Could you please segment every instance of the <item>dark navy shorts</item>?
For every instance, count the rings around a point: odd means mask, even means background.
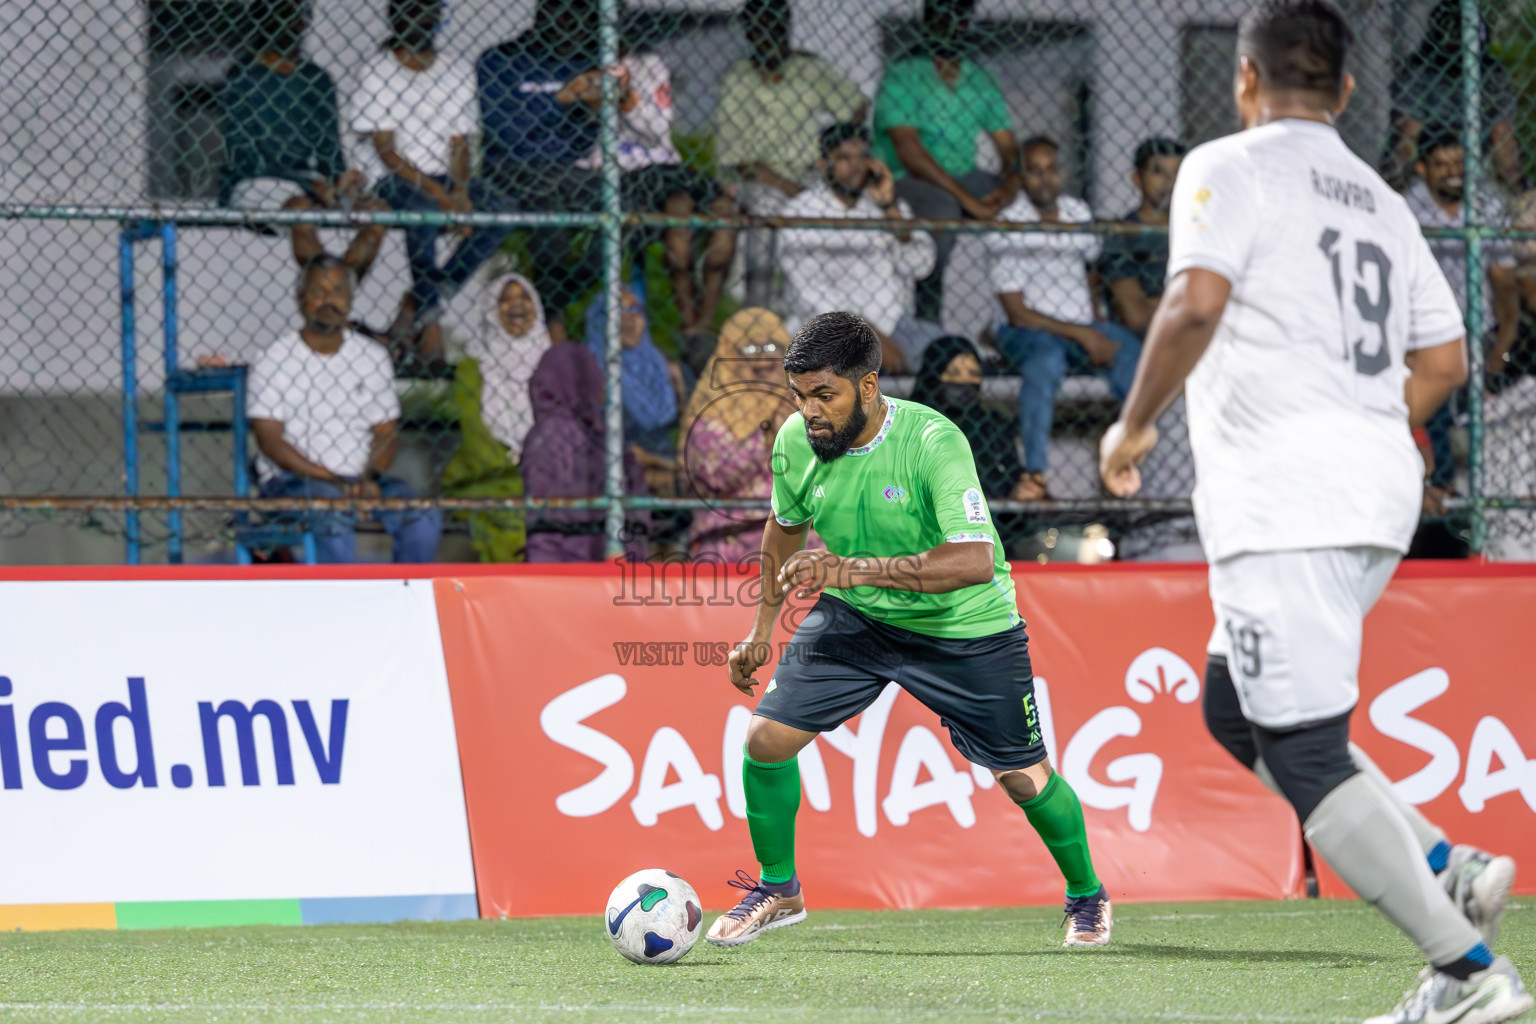
[[[818,733],[833,730],[871,705],[889,682],[895,682],[940,717],[958,751],[969,761],[994,770],[1014,770],[1034,765],[1047,758],[1035,702],[1027,635],[1023,624],[984,637],[955,639],[933,637],[874,621],[839,599],[822,594],[783,653],[755,713],[794,728]]]

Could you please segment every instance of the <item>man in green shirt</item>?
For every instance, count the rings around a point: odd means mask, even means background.
[[[898,195],[907,201],[918,218],[954,220],[963,216],[989,220],[1013,201],[1019,191],[1018,152],[1005,99],[995,77],[962,54],[974,0],[924,0],[923,19],[928,53],[894,62],[886,69],[874,109],[875,155],[894,170]],[[942,273],[955,240],[951,231],[936,235],[937,261],[935,270],[917,289],[917,314],[920,319],[938,320],[942,296]],[[977,135],[983,131],[991,137],[1005,175],[1001,178],[976,168]]]
[[[832,312],[808,320],[782,361],[798,408],[777,434],[772,457],[774,515],[765,526],[762,548],[765,586],[750,634],[730,657],[731,683],[750,696],[759,681],[752,677],[768,658],[776,615],[790,590],[804,596],[824,590],[781,658],[749,725],[742,767],[747,817],[762,880],[730,883],[747,891],[736,907],[715,921],[706,938],[720,947],[743,945],[770,929],[804,921],[807,911],[794,863],[795,820],[801,793],[797,755],[810,741],[865,710],[893,680],[941,717],[962,756],[990,770],[1040,835],[1067,880],[1067,946],[1109,944],[1111,927],[1110,899],[1093,871],[1078,797],[1047,761],[1034,698],[1028,643],[1002,547],[979,483],[969,444],[956,425],[929,407],[882,396],[878,387],[881,347],[873,327],[852,313]],[[827,550],[801,550],[812,523]]]

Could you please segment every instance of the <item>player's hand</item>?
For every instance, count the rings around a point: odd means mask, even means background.
[[[754,696],[753,688],[759,683],[751,677],[768,659],[771,649],[769,642],[754,631],[728,655],[728,664],[731,684],[747,696]]]
[[[1123,421],[1117,421],[1107,431],[1101,443],[1100,474],[1106,488],[1116,497],[1127,498],[1137,493],[1142,485],[1139,464],[1156,444],[1158,436],[1155,426],[1148,426],[1133,434],[1128,432]]]
[[[843,559],[825,550],[802,550],[790,556],[778,574],[781,592],[787,594],[794,590],[796,597],[803,598],[811,596],[829,585],[835,585],[843,567]]]
[[[1083,327],[1075,340],[1085,351],[1093,366],[1107,366],[1114,362],[1119,348],[1118,344],[1097,330],[1090,327]]]

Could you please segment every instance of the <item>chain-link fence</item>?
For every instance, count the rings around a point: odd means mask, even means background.
[[[14,42],[0,58],[0,229],[9,286],[1,292],[0,547],[13,560],[186,559],[356,557],[357,545],[410,558],[586,561],[620,552],[748,555],[768,508],[771,436],[794,408],[777,363],[800,322],[829,308],[857,311],[882,333],[885,393],[936,406],[965,430],[1011,556],[1029,558],[1199,558],[1188,499],[1194,477],[1180,403],[1168,413],[1137,500],[1107,499],[1096,477],[1097,439],[1115,416],[1163,285],[1168,197],[1185,149],[1238,127],[1230,93],[1240,0],[1123,0],[1071,6],[1032,0],[756,0],[648,6],[611,0],[104,0],[94,5],[21,0],[4,4]],[[1437,0],[1346,0],[1360,44],[1350,66],[1359,85],[1338,129],[1418,213],[1467,312],[1474,380],[1420,436],[1430,463],[1420,552],[1526,558],[1536,549],[1536,345],[1536,18],[1536,3]]]

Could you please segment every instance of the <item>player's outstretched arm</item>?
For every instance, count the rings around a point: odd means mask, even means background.
[[[807,597],[827,587],[846,589],[862,586],[933,594],[944,593],[991,582],[994,572],[992,544],[977,542],[953,542],[939,545],[919,554],[884,557],[841,557],[826,551],[802,551],[790,557],[778,576],[781,593],[785,595],[794,590],[799,597]]]
[[[761,551],[761,590],[753,624],[746,639],[727,657],[731,684],[750,696],[757,681],[751,677],[767,660],[770,652],[775,619],[785,600],[785,591],[777,583],[780,571],[805,544],[808,525],[784,526],[771,514],[765,525]]]
[[[1229,299],[1231,284],[1225,277],[1203,268],[1190,268],[1178,274],[1169,284],[1153,318],[1134,382],[1122,407],[1120,419],[1107,432],[1101,445],[1101,475],[1107,488],[1118,497],[1129,497],[1140,489],[1139,463],[1157,443],[1156,421],[1180,393],[1187,378],[1209,346]]]
[[[1405,400],[1408,406],[1410,426],[1415,429],[1424,425],[1445,402],[1454,391],[1466,382],[1468,374],[1465,339],[1461,338],[1444,344],[1414,350],[1407,353],[1406,361],[1410,374],[1405,383]]]

